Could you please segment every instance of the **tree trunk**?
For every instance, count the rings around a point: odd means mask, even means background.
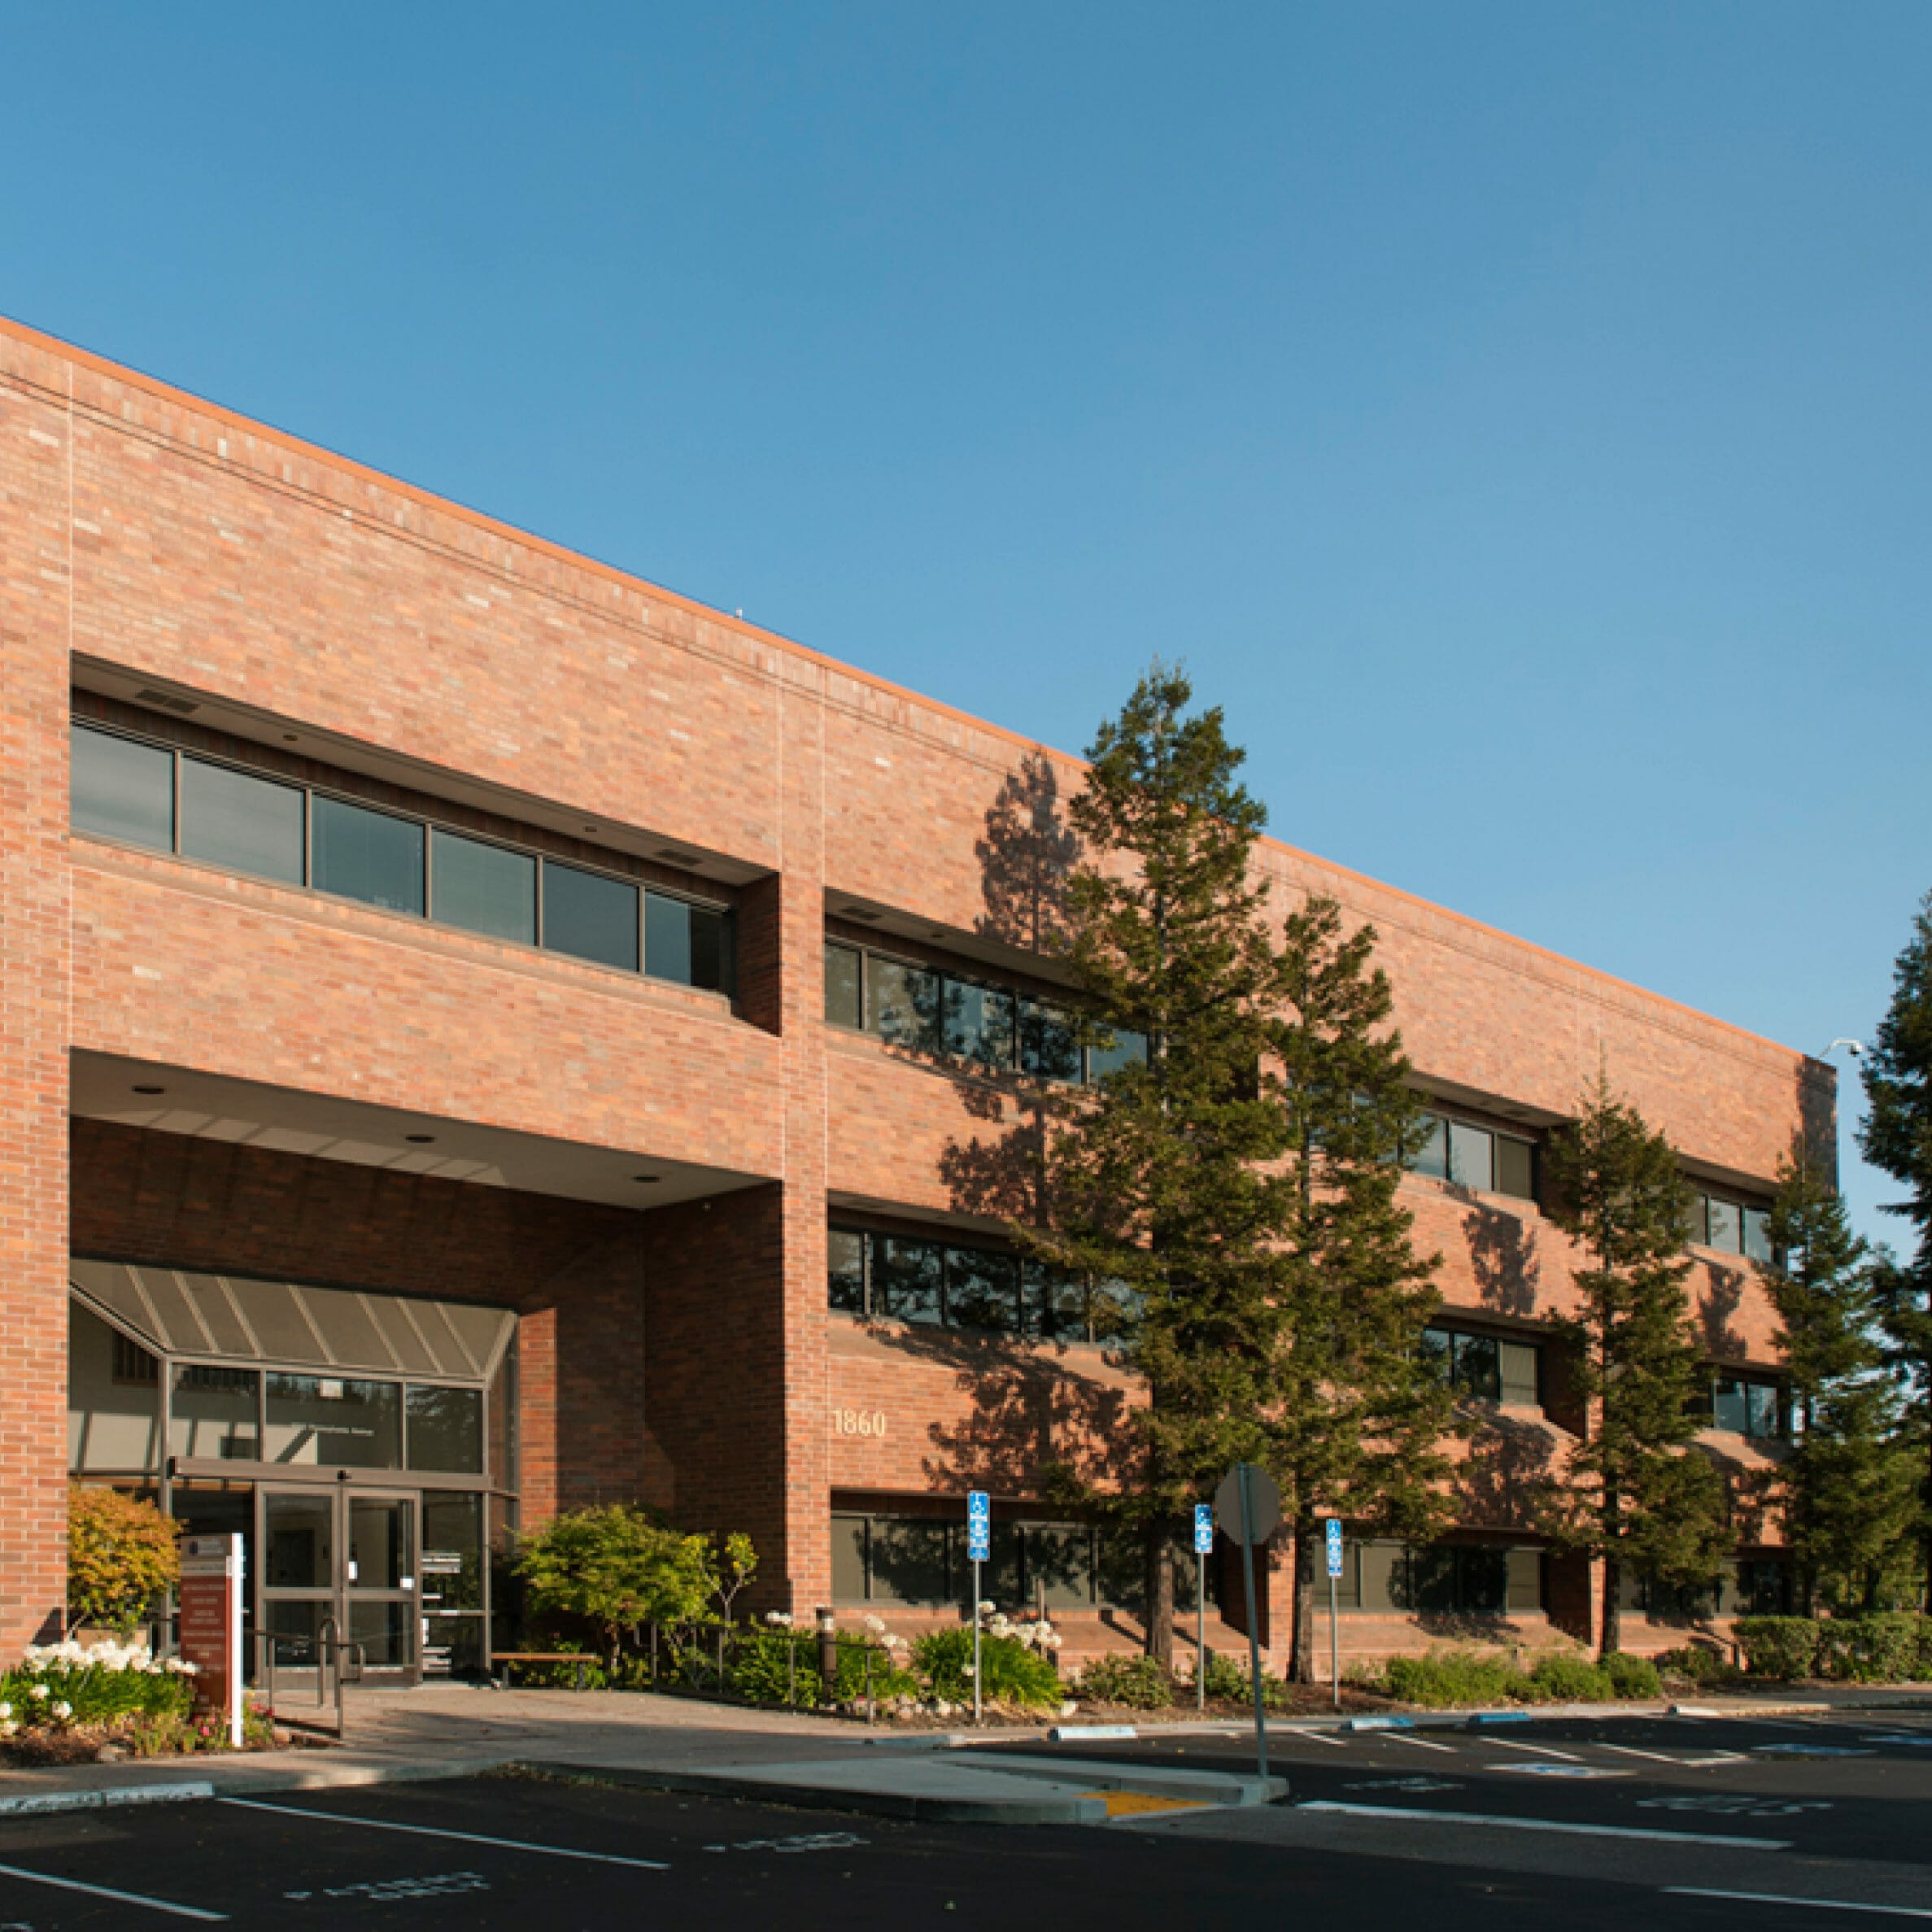
[[[1174,1646],[1175,1593],[1171,1545],[1165,1523],[1149,1525],[1145,1547],[1145,1653],[1164,1668],[1171,1669]]]
[[[1614,1555],[1606,1555],[1603,1568],[1603,1590],[1599,1649],[1599,1658],[1611,1655],[1620,1648],[1620,1563]]]
[[[1315,1671],[1314,1593],[1311,1584],[1314,1556],[1314,1526],[1311,1520],[1305,1518],[1297,1522],[1290,1544],[1290,1655],[1287,1674],[1291,1682],[1306,1683],[1313,1681]]]

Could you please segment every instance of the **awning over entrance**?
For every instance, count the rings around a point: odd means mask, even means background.
[[[215,1362],[307,1366],[481,1383],[489,1380],[515,1327],[511,1311],[456,1302],[325,1289],[286,1282],[76,1258],[71,1264],[71,1287],[81,1300],[156,1354]]]

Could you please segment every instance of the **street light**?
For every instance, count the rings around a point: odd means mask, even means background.
[[[1842,1037],[1834,1040],[1819,1057],[1826,1058],[1839,1048],[1846,1049],[1848,1058],[1856,1060],[1861,1057],[1865,1050],[1862,1042],[1853,1038]]]

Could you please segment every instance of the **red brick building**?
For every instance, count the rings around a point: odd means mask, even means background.
[[[1030,1077],[1064,1072],[1053,970],[1031,944],[1029,883],[1052,852],[1075,761],[16,325],[0,325],[0,931],[6,953],[0,1027],[0,1651],[59,1626],[69,1474],[141,1488],[197,1526],[250,1536],[254,1617],[296,1650],[330,1614],[391,1668],[473,1665],[488,1638],[491,1542],[570,1504],[639,1497],[689,1527],[748,1529],[762,1552],[761,1603],[946,1616],[962,1596],[957,1498],[971,1483],[996,1492],[995,1594],[1050,1606],[1091,1645],[1132,1635],[1133,1580],[1088,1527],[1053,1520],[1029,1495],[1029,1470],[1054,1434],[1131,1398],[1075,1298],[1014,1263],[999,1236],[997,1149]],[[1444,1131],[1409,1190],[1424,1242],[1444,1250],[1445,1359],[1485,1416],[1457,1537],[1431,1551],[1358,1545],[1344,1585],[1350,1650],[1420,1644],[1441,1630],[1588,1635],[1588,1577],[1514,1520],[1511,1485],[1573,1431],[1541,1324],[1569,1294],[1565,1244],[1537,1209],[1537,1145],[1600,1063],[1678,1145],[1709,1202],[1693,1282],[1713,1365],[1713,1449],[1753,1482],[1777,1453],[1773,1324],[1750,1263],[1776,1162],[1796,1129],[1830,1122],[1834,1089],[1825,1066],[1282,845],[1263,856],[1282,901],[1319,888],[1378,928],[1409,1049]],[[1774,1595],[1777,1571],[1748,1525],[1733,1595]],[[1658,1603],[1638,1626],[1660,1646],[1699,1607]]]

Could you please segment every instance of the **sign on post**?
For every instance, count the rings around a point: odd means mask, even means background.
[[[981,1567],[990,1555],[990,1497],[987,1492],[975,1490],[967,1493],[966,1507],[969,1560],[972,1566],[973,1687],[975,1724],[978,1725],[983,1719],[983,1697],[981,1682]]]
[[[1259,1648],[1254,1563],[1254,1547],[1266,1543],[1281,1519],[1279,1486],[1263,1468],[1244,1461],[1231,1468],[1215,1491],[1215,1513],[1223,1529],[1236,1538],[1241,1546],[1258,1775],[1267,1777],[1267,1755]]]
[[[1205,1712],[1205,1687],[1208,1659],[1205,1640],[1206,1559],[1213,1551],[1215,1531],[1214,1512],[1211,1505],[1198,1503],[1193,1506],[1193,1546],[1197,1559],[1197,1640],[1196,1673],[1197,1710]]]
[[[1343,1527],[1339,1519],[1331,1518],[1327,1520],[1325,1527],[1327,1573],[1330,1579],[1338,1579],[1343,1575]]]
[[[1197,1555],[1204,1557],[1213,1552],[1215,1532],[1215,1515],[1213,1507],[1207,1504],[1195,1504],[1193,1510],[1193,1547]]]
[[[1338,1581],[1343,1572],[1344,1554],[1343,1525],[1340,1519],[1331,1517],[1325,1521],[1326,1568],[1328,1583],[1331,1638],[1332,1690],[1332,1708],[1340,1709],[1338,1612]]]
[[[244,1569],[243,1541],[240,1533],[190,1537],[181,1542],[181,1573],[177,1591],[181,1651],[184,1660],[194,1664],[194,1703],[196,1712],[212,1712],[222,1716],[231,1746],[239,1749],[243,1741],[242,1588]]]

